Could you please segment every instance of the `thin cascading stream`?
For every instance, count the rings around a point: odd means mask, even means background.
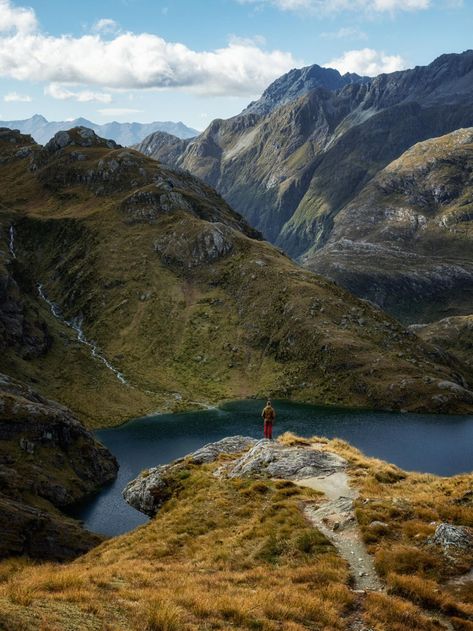
[[[13,225],[11,225],[9,229],[9,252],[12,258],[12,259],[16,259],[15,242],[15,230]]]
[[[37,286],[39,297],[49,306],[51,313],[56,319],[70,328],[76,333],[78,342],[88,347],[93,358],[103,363],[107,369],[111,371],[120,382],[125,385],[129,385],[123,374],[118,369],[114,367],[104,355],[102,355],[98,347],[94,342],[87,339],[82,328],[82,319],[77,317],[67,321],[63,316],[60,307],[49,299],[44,291],[44,286],[39,282]]]

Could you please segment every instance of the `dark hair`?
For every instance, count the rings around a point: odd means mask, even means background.
[[[267,405],[270,406],[271,406],[271,401],[269,398],[267,401]]]

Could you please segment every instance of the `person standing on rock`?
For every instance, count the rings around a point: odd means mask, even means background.
[[[268,439],[272,439],[272,430],[274,421],[276,414],[274,409],[271,404],[271,400],[268,400],[262,412],[262,416],[264,423],[264,437]]]

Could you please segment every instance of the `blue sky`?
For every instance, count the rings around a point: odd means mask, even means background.
[[[7,120],[25,118],[39,112],[52,121],[83,116],[97,122],[134,120],[144,122],[155,120],[180,120],[201,130],[214,118],[235,115],[274,79],[292,67],[316,63],[336,67],[340,70],[371,74],[426,64],[444,52],[460,52],[472,47],[473,9],[471,0],[291,0],[114,0],[96,1],[32,0],[28,2],[0,0],[0,118]]]

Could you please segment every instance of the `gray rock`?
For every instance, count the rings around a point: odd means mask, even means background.
[[[256,442],[256,440],[250,437],[240,436],[233,436],[231,437],[227,437],[217,442],[208,444],[193,453],[189,456],[190,461],[195,464],[201,464],[215,461],[221,454],[226,454],[228,455],[242,452],[253,446]]]
[[[388,526],[388,524],[384,522],[378,520],[374,520],[369,524],[369,528],[372,529],[383,528],[387,528]]]
[[[288,479],[299,479],[329,474],[346,467],[346,460],[332,453],[303,447],[289,447],[264,439],[259,441],[246,453],[239,459],[227,466],[222,466],[216,474],[227,476],[231,478],[242,477],[268,477]]]
[[[186,463],[201,464],[213,462],[222,454],[234,454],[246,450],[254,444],[255,440],[249,437],[239,436],[225,438],[217,442],[209,444],[183,458],[177,460],[167,465],[163,465],[150,469],[128,484],[123,491],[124,500],[136,509],[150,516],[154,516],[159,509],[170,496],[172,490],[169,486],[169,476],[178,469],[183,467]]]
[[[448,548],[469,549],[473,552],[473,529],[462,526],[456,526],[446,523],[442,523],[437,526],[434,534],[428,541],[429,543],[442,546],[444,548]]]

